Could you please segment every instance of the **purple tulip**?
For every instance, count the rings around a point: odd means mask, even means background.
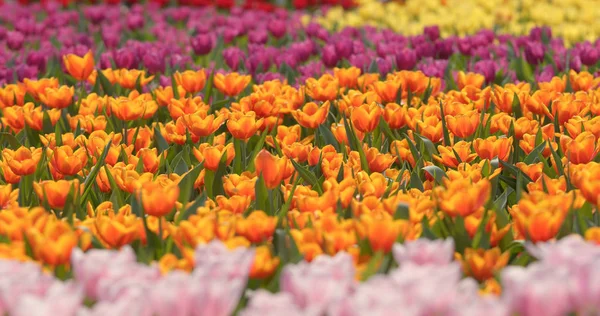
[[[354,46],[353,41],[352,41],[348,39],[341,39],[334,43],[336,54],[340,59],[347,59],[353,54],[353,50]]]
[[[222,53],[224,60],[228,67],[232,70],[237,71],[239,66],[240,62],[245,56],[244,52],[240,49],[236,47],[229,47],[225,49],[224,49]]]
[[[136,55],[132,50],[124,48],[117,50],[113,53],[113,54],[115,65],[119,68],[126,68],[128,69],[137,68],[137,60]]]
[[[531,64],[536,65],[542,62],[544,58],[544,48],[542,44],[538,42],[529,42],[525,47],[525,51],[524,51],[527,62]]]
[[[587,66],[592,66],[596,64],[600,58],[600,56],[597,48],[591,45],[584,45],[579,55],[583,64]]]
[[[481,74],[485,77],[485,81],[489,84],[495,80],[496,72],[496,66],[493,60],[483,60],[482,61],[478,61],[474,66],[474,71]]]
[[[544,27],[546,26],[542,27],[535,27],[531,29],[529,36],[530,39],[534,41],[541,41],[544,37],[548,39],[552,39],[552,31],[550,27]]]
[[[439,26],[435,25],[431,26],[424,27],[424,34],[428,37],[431,42],[435,41],[440,38],[440,31]]]
[[[201,56],[209,54],[215,46],[215,39],[213,35],[209,34],[200,34],[191,39],[191,44],[192,48],[195,54]]]
[[[256,44],[263,44],[267,43],[269,34],[268,33],[265,29],[261,28],[248,32],[248,39],[249,43]]]
[[[397,53],[396,58],[396,65],[399,70],[413,70],[417,62],[417,56],[414,50],[407,48],[405,48]]]
[[[363,72],[367,70],[371,63],[373,59],[372,56],[370,56],[366,54],[352,54],[354,55],[350,56],[349,61],[351,65],[358,68],[362,70]]]
[[[21,32],[15,31],[10,31],[7,33],[6,40],[6,44],[8,48],[14,51],[20,50],[23,46],[24,42],[24,36]]]
[[[137,30],[143,28],[145,21],[143,15],[134,13],[128,15],[126,20],[127,26],[130,30]]]
[[[415,47],[415,52],[418,59],[426,58],[435,56],[435,47],[433,43],[428,42],[424,42],[419,44]]]
[[[165,71],[165,56],[156,50],[151,50],[143,56],[142,61],[144,67],[151,73],[161,73]]]
[[[436,41],[435,42],[435,51],[437,55],[438,58],[443,59],[448,59],[454,52],[453,47],[454,43],[454,39],[449,38],[451,39],[440,39]]]
[[[286,23],[284,20],[276,19],[271,21],[267,24],[267,28],[271,35],[278,39],[283,37],[286,33]]]
[[[471,39],[469,38],[459,38],[457,42],[457,47],[460,53],[467,56],[471,55],[472,48]]]
[[[322,48],[322,60],[325,65],[325,66],[330,68],[336,66],[338,61],[339,61],[336,50],[334,46],[330,44],[329,44]]]

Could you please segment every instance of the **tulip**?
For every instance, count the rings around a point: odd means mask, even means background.
[[[87,154],[84,148],[80,148],[75,151],[69,146],[61,146],[55,148],[52,152],[50,159],[50,164],[57,170],[64,175],[72,176],[80,172],[86,166],[88,159]]]
[[[155,78],[153,76],[146,77],[146,73],[144,70],[130,69],[121,69],[115,74],[116,80],[123,88],[130,89],[137,89],[138,82],[140,86],[143,87],[145,86]]]
[[[267,240],[273,236],[277,222],[277,218],[268,216],[262,211],[253,211],[248,217],[240,219],[236,222],[236,234],[244,237],[253,243],[259,243]]]
[[[39,95],[40,100],[47,106],[54,109],[60,109],[69,107],[73,103],[74,88],[72,87],[62,86],[58,88],[46,88],[44,92]]]
[[[204,88],[206,81],[206,74],[204,70],[193,71],[189,70],[181,73],[178,71],[173,75],[178,85],[184,87],[185,91],[192,94],[196,94]]]
[[[476,183],[471,183],[471,179],[462,179],[458,180],[446,181],[447,188],[443,190],[439,188],[438,202],[441,210],[450,216],[454,216],[459,215],[463,217],[469,216],[479,210],[487,202],[491,188],[490,180],[483,179]]]
[[[263,124],[264,119],[262,118],[257,120],[255,112],[251,111],[244,113],[235,111],[231,114],[228,119],[227,124],[227,128],[234,138],[240,139],[246,141],[251,137],[255,135],[258,129],[260,129]]]
[[[32,148],[21,147],[15,151],[11,150],[7,148],[3,149],[2,154],[5,162],[14,174],[20,176],[30,175],[30,174],[34,173],[37,167],[38,163],[41,158],[42,152],[42,148]]]
[[[204,168],[214,171],[218,170],[223,155],[225,155],[225,165],[229,165],[232,161],[235,155],[235,151],[232,142],[227,145],[216,145],[212,146],[206,143],[202,143],[198,148],[193,147],[193,153],[196,158],[199,162],[204,163]]]
[[[480,158],[485,159],[491,160],[497,157],[498,159],[506,162],[511,152],[513,137],[505,138],[499,138],[495,136],[491,136],[485,139],[475,139],[473,142],[473,146],[477,154]]]
[[[52,209],[62,210],[66,203],[68,197],[73,190],[74,194],[74,197],[80,194],[79,180],[75,179],[70,181],[64,180],[60,180],[56,181],[48,180],[33,183],[33,187],[40,200],[46,202]]]
[[[336,78],[328,74],[326,74],[317,79],[313,78],[307,78],[305,88],[308,95],[315,100],[324,102],[333,100],[337,98],[339,86],[339,82]]]
[[[500,248],[493,248],[488,250],[467,248],[465,251],[464,256],[457,254],[457,260],[461,261],[465,274],[471,276],[480,281],[484,281],[491,278],[498,272],[507,265],[510,255],[508,252],[501,253]]]
[[[369,133],[375,130],[379,123],[379,120],[383,111],[377,103],[373,102],[369,104],[364,104],[359,107],[353,108],[350,118],[354,127],[359,131],[365,133]]]
[[[451,263],[454,255],[454,243],[453,239],[439,240],[434,240],[430,241],[422,239],[418,239],[404,244],[395,244],[393,247],[393,254],[394,258],[400,265],[409,262],[419,265],[424,265],[428,264],[437,265],[447,265]]]
[[[255,158],[255,166],[257,174],[262,175],[262,176],[268,189],[274,189],[278,187],[284,178],[284,173],[287,163],[287,158],[285,157],[281,158],[273,155],[264,149],[263,148]]]
[[[139,193],[142,200],[142,203],[145,213],[152,216],[161,217],[170,213],[174,208],[179,196],[179,186],[175,183],[164,186],[157,182],[151,181],[143,184]]]
[[[80,81],[87,80],[90,75],[94,69],[95,65],[93,54],[90,49],[83,57],[78,56],[74,54],[69,54],[63,57],[63,62],[66,69],[69,74],[75,79]]]
[[[324,122],[327,118],[329,111],[329,101],[326,101],[319,107],[316,103],[312,102],[305,104],[302,108],[292,112],[293,116],[300,125],[307,128],[315,129]]]
[[[219,73],[215,74],[213,79],[215,88],[225,95],[232,97],[237,95],[241,93],[251,81],[251,77],[248,75],[242,76],[237,73],[233,72],[226,75]]]
[[[208,34],[200,34],[195,37],[191,39],[191,46],[194,51],[195,54],[200,56],[207,55],[214,48],[215,44],[215,40],[213,36]]]

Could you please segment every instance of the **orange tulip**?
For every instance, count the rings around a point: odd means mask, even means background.
[[[37,100],[39,99],[39,95],[43,93],[46,88],[59,88],[59,83],[57,78],[43,78],[36,80],[31,80],[25,77],[24,82],[27,92],[33,96]]]
[[[515,166],[525,173],[531,180],[535,182],[542,176],[543,172],[544,163],[540,162],[533,164],[528,165],[523,162],[517,162]]]
[[[140,238],[140,232],[142,224],[141,218],[131,213],[131,207],[127,205],[123,207],[116,212],[112,209],[112,203],[108,202],[111,204],[109,209],[102,211],[98,211],[94,220],[94,232],[101,242],[108,247],[117,249],[129,244],[135,240]]]
[[[205,137],[213,134],[224,122],[227,116],[218,114],[217,115],[213,114],[207,115],[207,112],[200,111],[193,114],[187,114],[182,116],[178,121],[182,120],[185,125],[191,133],[199,137]]]
[[[69,146],[61,146],[53,149],[50,159],[50,164],[57,170],[62,174],[70,176],[74,175],[78,173],[86,166],[88,159],[87,154],[84,148],[80,148],[75,151]]]
[[[152,216],[161,217],[170,213],[175,207],[175,205],[179,196],[179,186],[175,183],[168,184],[164,186],[157,182],[147,182],[142,185],[140,192],[140,195],[142,199],[142,203],[145,213]]]
[[[378,81],[380,76],[379,73],[368,73],[360,76],[359,77],[357,81],[358,81],[358,86],[360,90],[364,92],[364,91],[368,90],[371,86],[373,84],[377,81]]]
[[[220,73],[215,74],[213,78],[215,88],[225,95],[232,97],[237,95],[241,93],[251,81],[251,76],[247,75],[241,75],[235,72],[224,75]]]
[[[42,152],[42,148],[33,148],[21,147],[15,151],[11,150],[7,148],[3,149],[2,155],[6,163],[10,168],[13,173],[20,176],[28,175],[34,173],[37,167],[38,162],[41,158]]]
[[[204,163],[204,168],[209,170],[216,171],[219,167],[222,156],[226,154],[226,159],[225,164],[228,165],[232,162],[235,156],[235,151],[232,142],[227,145],[218,145],[212,146],[207,143],[203,143],[197,148],[193,147],[193,153],[197,160]]]
[[[20,106],[14,106],[10,107],[6,107],[2,109],[3,112],[2,123],[10,126],[13,131],[17,133],[24,128],[25,124],[24,108]]]
[[[264,119],[262,118],[257,120],[255,112],[251,111],[244,113],[238,111],[231,113],[226,124],[227,128],[234,138],[240,139],[246,141],[251,137],[254,136],[263,124]]]
[[[78,125],[80,129],[85,131],[86,133],[90,133],[96,130],[105,130],[107,125],[107,121],[105,116],[101,115],[97,116],[93,115],[77,115],[69,118],[69,122],[72,130],[76,130]]]
[[[498,159],[506,162],[511,152],[513,139],[512,137],[506,138],[499,138],[495,136],[491,136],[485,139],[478,138],[473,141],[473,146],[477,154],[480,158],[485,159],[491,160],[498,157]]]
[[[408,240],[415,239],[418,234],[408,221],[404,220],[380,220],[374,219],[367,222],[367,237],[371,246],[374,251],[378,251],[389,252],[399,236]]]
[[[73,54],[69,54],[63,57],[63,62],[66,69],[69,74],[77,80],[82,81],[87,80],[90,75],[93,71],[95,66],[94,58],[91,49],[82,57]]]
[[[124,97],[120,97],[116,99],[109,99],[110,109],[111,107],[111,113],[119,119],[125,121],[132,121],[140,119],[147,119],[151,118],[158,109],[158,104],[154,101],[139,97],[133,100]]]
[[[32,228],[27,231],[28,238],[35,258],[46,264],[53,266],[64,265],[69,263],[72,250],[77,244],[77,237],[75,233],[67,222],[61,221],[53,217],[43,228]]]
[[[407,139],[403,139],[401,140],[394,140],[390,145],[390,153],[395,156],[400,158],[403,161],[407,161],[413,167],[416,163],[415,158],[410,149],[408,142],[413,140]]]
[[[595,245],[600,245],[600,227],[591,227],[587,229],[585,233],[585,239],[590,242],[597,244]]]
[[[181,73],[178,70],[174,75],[177,85],[182,86],[188,93],[195,94],[202,90],[204,88],[206,81],[206,74],[204,70],[192,71],[193,70],[188,70]]]
[[[569,75],[569,79],[572,87],[574,91],[587,91],[591,89],[595,89],[600,83],[600,78],[594,78],[594,76],[588,72],[584,71],[577,73],[573,70],[570,70]]]
[[[236,221],[236,234],[244,237],[253,243],[258,243],[266,241],[272,237],[277,223],[277,218],[268,216],[267,214],[259,210],[254,210],[250,215],[245,218],[241,218]]]
[[[373,88],[374,90],[384,103],[389,103],[397,101],[397,95],[399,91],[400,87],[400,82],[393,80],[389,80],[385,81],[378,81],[373,83]]]
[[[144,70],[132,69],[120,69],[115,75],[116,80],[123,88],[128,89],[135,89],[138,82],[141,87],[143,87],[153,80],[154,76],[146,77],[146,73]]]
[[[278,257],[273,257],[270,250],[268,246],[263,245],[256,248],[255,256],[254,260],[249,276],[252,279],[264,279],[269,277],[273,275],[279,266],[280,260]]]
[[[483,75],[476,73],[466,73],[462,71],[459,71],[457,77],[457,85],[460,90],[468,86],[472,86],[477,88],[481,88],[485,82],[485,78]]]
[[[459,215],[463,217],[469,216],[479,210],[486,202],[489,198],[491,187],[489,180],[483,179],[476,183],[472,183],[470,179],[456,179],[458,180],[446,181],[445,180],[446,188],[438,187],[436,188],[438,192],[436,195],[438,198],[438,203],[441,210],[452,217]]]
[[[284,178],[284,173],[286,168],[287,162],[287,157],[283,157],[281,158],[273,155],[264,149],[255,157],[255,166],[257,174],[262,175],[262,176],[268,189],[274,189],[278,187]]]
[[[47,106],[54,109],[60,109],[69,107],[73,103],[74,87],[61,86],[58,88],[46,88],[43,93],[39,95],[40,100]]]
[[[157,103],[161,106],[167,106],[171,104],[172,100],[174,97],[174,92],[172,87],[171,86],[163,87],[161,86],[154,90],[155,96],[156,94],[156,99]],[[177,89],[180,96],[181,96],[185,95],[186,91],[180,86],[178,86]]]
[[[20,106],[24,105],[25,101],[24,102],[26,91],[26,87],[22,84],[9,84],[0,89],[0,109],[7,107],[16,106]]]
[[[18,184],[20,181],[21,177],[18,175],[16,175],[5,161],[0,161],[0,169],[2,172],[3,177],[5,182],[7,183],[14,184]]]
[[[292,112],[293,116],[300,125],[307,128],[316,128],[326,120],[329,112],[329,101],[326,101],[319,107],[316,103],[312,102],[306,103],[302,108]]]
[[[363,147],[369,167],[370,172],[383,172],[387,169],[393,164],[396,159],[395,157],[388,153],[384,154],[379,152],[377,148],[373,147],[369,148],[365,144]]]
[[[407,123],[408,116],[407,115],[407,105],[400,106],[396,103],[388,103],[385,107],[383,112],[384,120],[387,122],[391,129],[399,129],[405,126]]]
[[[595,158],[599,151],[598,144],[597,146],[596,137],[592,133],[585,131],[578,135],[575,139],[571,139],[571,138],[565,135],[561,136],[560,140],[561,146],[564,152],[566,157],[574,164],[582,164],[587,163],[591,161]]]
[[[434,155],[433,158],[443,164],[447,167],[452,168],[457,168],[459,164],[459,157],[461,162],[469,163],[474,160],[477,156],[477,154],[471,152],[471,143],[461,141],[454,144],[454,146],[445,146],[439,145],[438,150],[441,156]]]
[[[72,189],[74,193],[74,199],[80,192],[79,180],[75,179],[70,181],[64,180],[53,181],[51,180],[42,181],[33,183],[33,187],[35,192],[41,201],[45,201],[53,209],[61,210],[65,205]]]
[[[33,103],[29,102],[23,106],[24,117],[26,124],[34,130],[39,131],[43,130],[43,122],[44,112],[48,113],[52,127],[56,124],[60,118],[62,112],[58,109],[51,109],[44,111],[41,106],[35,107]]]
[[[448,115],[445,117],[448,129],[456,136],[462,138],[466,138],[474,134],[478,127],[480,123],[480,115],[477,111],[473,110],[474,111],[469,111],[463,114],[455,115]]]
[[[356,67],[344,68],[337,68],[337,67],[333,69],[335,78],[338,80],[340,87],[351,88],[358,88],[358,79],[361,74],[361,69]]]
[[[234,174],[230,174],[223,178],[223,186],[225,191],[227,195],[231,197],[235,195],[248,196],[254,201],[255,195],[255,184],[257,177],[252,175],[247,171],[240,175]]]
[[[466,248],[464,256],[457,254],[456,259],[461,262],[465,274],[471,276],[480,281],[484,281],[493,278],[495,274],[501,270],[507,265],[510,255],[508,252],[501,253],[500,248],[494,248],[486,250],[484,249],[478,249]]]
[[[171,99],[168,105],[168,109],[171,116],[175,121],[180,117],[187,114],[192,114],[200,111],[207,112],[210,110],[210,107],[204,103],[201,97],[197,96],[198,97],[189,98]]]
[[[311,98],[315,100],[324,102],[333,100],[337,98],[339,90],[339,82],[336,78],[329,74],[323,74],[319,79],[311,78],[307,78],[305,88],[306,92]]]
[[[355,128],[361,132],[365,133],[369,133],[373,131],[378,126],[381,115],[383,111],[377,103],[373,102],[370,104],[363,104],[362,106],[354,108],[351,113],[351,120]]]

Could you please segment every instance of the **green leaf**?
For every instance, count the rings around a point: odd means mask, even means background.
[[[204,206],[207,199],[207,196],[205,192],[204,193],[197,197],[195,201],[188,207],[182,212],[181,212],[179,217],[176,220],[175,224],[177,224],[181,221],[183,220],[187,220],[190,216],[195,214],[197,209],[200,207]]]
[[[267,211],[268,201],[268,190],[264,181],[264,179],[261,172],[258,177],[255,184],[255,209],[258,210],[262,210],[266,212]]]
[[[223,186],[223,177],[228,173],[226,172],[227,166],[227,152],[225,151],[222,155],[217,171],[216,171],[214,176],[212,192],[214,196],[222,195],[226,195],[225,194]]]
[[[408,204],[404,202],[401,202],[397,205],[396,210],[396,211],[394,215],[394,219],[396,220],[398,219],[409,220],[409,206]]]
[[[283,264],[292,263],[296,263],[300,262],[303,258],[303,256],[300,252],[293,238],[287,229],[282,229],[280,228],[275,231],[273,244],[274,244],[276,254],[280,259]]]
[[[255,158],[262,149],[268,133],[268,129],[265,129],[261,135],[260,138],[255,146],[249,161],[248,168],[249,171],[254,171],[255,169],[254,162]]]
[[[0,144],[2,144],[6,141],[9,145],[9,147],[15,150],[21,147],[21,143],[19,142],[15,136],[7,132],[0,132]]]
[[[444,138],[444,145],[447,146],[451,146],[451,141],[448,128],[447,129],[447,125],[445,117],[444,109],[442,100],[440,100],[439,103],[441,114],[441,119],[443,132]]]
[[[98,70],[97,73],[97,80],[99,80],[105,95],[113,96],[114,94],[114,87],[103,73],[102,71]]]
[[[543,151],[548,144],[546,142],[542,142],[542,143],[538,145],[524,158],[523,162],[528,165],[532,164],[536,162],[539,156]]]
[[[464,218],[460,216],[456,216],[453,224],[452,231],[452,235],[454,239],[455,243],[456,251],[463,254],[464,251],[471,243],[469,235],[467,233],[465,226]]]
[[[306,182],[312,186],[312,188],[320,194],[323,192],[319,182],[315,175],[299,164],[295,161],[294,160],[290,160],[298,173]]]
[[[203,168],[203,162],[193,168],[182,177],[178,184],[180,192],[179,196],[178,201],[184,205],[188,203],[191,196],[192,196],[194,189],[194,184]]]
[[[96,177],[99,172],[101,167],[105,164],[105,159],[113,142],[109,142],[105,147],[101,155],[98,159],[96,164],[86,178],[84,185],[83,193],[81,196],[81,200],[84,204],[87,198],[87,197],[95,182]],[[108,171],[107,169],[107,173],[109,173]]]
[[[438,184],[443,184],[443,179],[444,177],[448,177],[444,170],[443,171],[440,167],[433,165],[429,166],[426,166],[422,168],[424,170],[432,176]]]
[[[158,154],[160,154],[166,150],[168,150],[169,146],[167,142],[163,136],[162,135],[158,127],[154,127],[154,136],[156,148],[158,149]]]
[[[341,152],[340,145],[331,131],[326,125],[326,123],[319,125],[318,129],[319,133],[319,135],[323,138],[326,145],[333,145],[337,152]]]

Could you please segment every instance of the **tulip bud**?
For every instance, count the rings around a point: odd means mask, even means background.
[[[14,51],[20,50],[22,47],[24,42],[24,38],[23,34],[17,31],[11,31],[7,33],[6,43],[9,49],[13,50]]]
[[[236,47],[230,47],[223,50],[222,55],[228,67],[233,70],[237,70],[239,66],[241,59],[245,56],[244,52],[240,49]]]
[[[282,38],[286,33],[286,22],[282,20],[277,19],[270,22],[267,26],[268,31],[276,38]]]
[[[434,26],[428,26],[424,28],[424,34],[428,37],[430,41],[436,41],[440,36],[440,30],[438,26],[436,25],[432,25]]]
[[[401,70],[410,70],[414,68],[416,64],[417,60],[417,56],[414,50],[407,48],[405,48],[396,55],[396,64],[398,69]]]
[[[339,59],[336,52],[335,47],[332,45],[327,45],[323,48],[322,53],[322,60],[326,67],[334,67],[337,63]]]
[[[214,47],[215,43],[215,40],[213,36],[209,34],[200,34],[191,39],[191,45],[196,55],[206,55],[211,52],[211,51]]]
[[[132,50],[124,48],[117,50],[113,53],[115,65],[119,68],[125,68],[129,69],[136,68],[136,55]]]
[[[585,65],[587,66],[591,66],[596,64],[600,58],[598,51],[599,50],[595,47],[590,45],[585,45],[582,49],[580,53],[581,62]]]
[[[130,14],[127,18],[127,27],[131,30],[135,30],[143,28],[144,24],[144,18],[142,15],[138,14]]]
[[[538,42],[530,42],[526,44],[525,49],[525,58],[527,62],[531,64],[536,65],[542,62],[544,58],[544,48],[542,44]]]

